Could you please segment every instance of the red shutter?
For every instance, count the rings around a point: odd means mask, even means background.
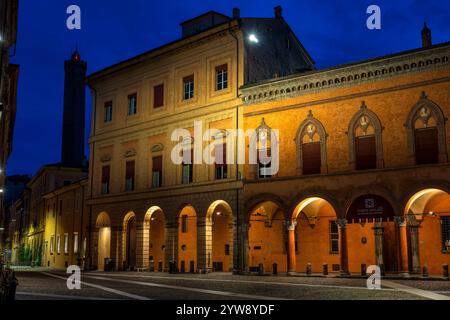
[[[376,143],[375,136],[371,135],[372,136],[367,136],[357,137],[355,140],[355,148],[356,168],[357,170],[372,169],[376,169]]]
[[[130,161],[126,162],[126,179],[134,179],[135,171],[135,161]]]
[[[154,157],[152,160],[153,164],[152,171],[154,172],[158,172],[162,171],[162,156],[157,156],[159,157]]]
[[[154,108],[156,108],[160,107],[164,105],[164,84],[161,84],[154,87]]]
[[[302,171],[304,175],[313,174],[321,174],[321,157],[320,142],[316,142],[314,143],[308,143],[302,144],[302,150],[303,166]]]
[[[421,164],[438,163],[438,133],[437,128],[433,127],[435,128],[417,129],[415,131],[415,150],[416,164]]]
[[[110,167],[109,165],[107,166],[103,166],[102,169],[102,184],[105,183],[109,183],[110,177]]]

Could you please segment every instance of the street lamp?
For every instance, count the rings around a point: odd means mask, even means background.
[[[255,34],[250,34],[248,38],[249,41],[253,43],[258,43],[259,41]]]

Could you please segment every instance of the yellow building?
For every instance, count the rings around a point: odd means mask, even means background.
[[[450,175],[448,159],[449,130],[445,123],[450,111],[450,42],[432,46],[430,30],[422,30],[423,48],[323,70],[315,70],[312,60],[282,17],[281,7],[276,7],[274,19],[242,19],[236,9],[231,17],[212,12],[182,23],[181,39],[90,75],[88,81],[93,99],[89,177],[87,201],[91,234],[87,246],[91,269],[111,269],[177,270],[184,272],[232,271],[239,272],[325,272],[360,273],[371,265],[379,265],[384,272],[418,273],[426,266],[431,274],[442,274],[442,265],[450,263]],[[218,129],[214,137],[217,141],[236,129],[257,130],[244,140],[226,140],[226,163],[173,163],[174,148],[181,142],[185,154],[195,153],[196,145],[204,148],[209,144],[194,128],[195,120],[205,129]],[[249,148],[256,139],[258,148],[266,140],[270,157],[279,154],[279,169],[272,173],[268,169],[277,167],[275,163],[263,163],[261,154],[251,165]],[[179,128],[194,135],[188,139],[172,135]],[[244,154],[245,164],[237,162]]]
[[[89,219],[89,214],[84,201],[86,194],[88,180],[84,179],[64,186],[44,195],[45,219],[45,229],[43,249],[43,265],[52,268],[66,268],[71,265],[84,265],[87,242],[89,236],[87,226]]]

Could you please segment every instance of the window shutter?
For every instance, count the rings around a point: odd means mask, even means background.
[[[157,156],[159,157],[155,157],[152,159],[153,165],[152,171],[162,171],[162,156]]]
[[[313,143],[308,143],[302,144],[303,171],[302,169],[303,175],[314,174],[321,174],[321,157],[320,142],[315,142]]]
[[[131,179],[134,178],[135,165],[135,161],[128,161],[126,164],[126,177],[127,179]]]
[[[433,127],[434,128],[418,129],[415,130],[415,150],[416,164],[421,164],[438,163],[438,133],[437,128]]]
[[[103,166],[102,169],[102,183],[109,183],[110,177],[110,167],[109,165],[107,166]]]
[[[355,148],[356,168],[357,170],[372,169],[376,169],[376,143],[375,136],[371,135],[372,136],[367,136],[357,137],[355,140]]]
[[[154,108],[162,107],[164,104],[164,84],[161,84],[154,87]]]

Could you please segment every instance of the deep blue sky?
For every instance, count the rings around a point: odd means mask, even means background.
[[[232,7],[240,7],[242,17],[272,17],[275,5],[282,5],[285,18],[315,61],[318,68],[364,59],[415,48],[421,45],[420,31],[424,21],[428,22],[435,43],[450,41],[450,8],[447,0],[406,0],[402,1],[384,0],[323,0],[319,1],[293,0],[263,0],[259,1],[217,0],[166,0],[162,1],[142,0],[21,0],[19,11],[19,29],[16,55],[11,60],[21,66],[19,84],[17,114],[14,136],[13,153],[8,161],[7,174],[34,174],[41,165],[59,161],[60,154],[64,69],[63,62],[70,56],[77,42],[83,59],[88,61],[88,74],[95,71],[181,37],[179,23],[212,9],[231,16]],[[66,8],[72,4],[80,5],[82,12],[82,31],[69,31],[66,27]],[[366,28],[366,8],[372,4],[380,5],[382,12],[382,30],[370,31]],[[87,94],[87,137],[89,133],[91,102]]]

